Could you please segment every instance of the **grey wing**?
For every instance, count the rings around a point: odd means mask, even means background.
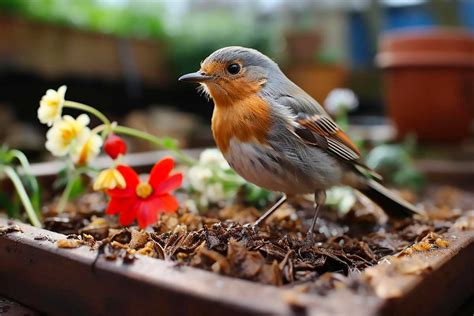
[[[306,94],[300,98],[296,98],[289,95],[282,95],[278,100],[278,109],[281,115],[288,118],[290,115],[293,124],[287,124],[286,127],[302,141],[307,145],[318,147],[334,157],[353,166],[360,171],[358,167],[360,167],[371,175],[376,178],[382,178],[378,174],[363,163],[359,151],[356,146],[344,132],[337,125],[317,102]]]
[[[280,96],[276,99],[276,103],[283,105],[289,108],[296,115],[301,114],[299,113],[304,113],[308,115],[321,114],[330,117],[323,108],[318,102],[301,90],[298,94],[298,98],[290,94],[285,94]]]

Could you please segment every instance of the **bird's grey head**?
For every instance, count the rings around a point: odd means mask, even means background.
[[[197,82],[201,83],[207,92],[213,96],[218,93],[231,94],[233,95],[236,91],[240,91],[240,95],[244,94],[248,90],[249,93],[255,93],[272,78],[284,76],[276,63],[268,57],[256,50],[237,46],[232,46],[220,49],[214,52],[205,59],[201,64],[200,70],[194,73],[188,74],[179,78],[180,81]]]

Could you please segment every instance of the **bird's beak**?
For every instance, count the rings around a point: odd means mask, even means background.
[[[178,80],[184,82],[194,82],[198,83],[207,81],[213,79],[213,77],[211,76],[209,76],[200,71],[197,71],[197,72],[186,74],[180,77]]]

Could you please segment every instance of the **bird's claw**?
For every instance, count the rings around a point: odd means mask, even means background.
[[[312,231],[308,231],[305,238],[303,242],[303,246],[309,248],[314,246],[315,244],[314,236],[314,232]]]
[[[242,226],[244,229],[252,231],[255,235],[258,231],[258,226],[253,223],[247,223]]]

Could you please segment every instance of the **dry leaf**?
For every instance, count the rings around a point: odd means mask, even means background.
[[[148,240],[149,240],[149,236],[148,233],[142,230],[132,229],[130,229],[131,237],[131,239],[129,243],[129,247],[133,249],[138,249],[144,247]]]
[[[443,239],[439,238],[438,237],[435,241],[435,243],[438,247],[443,248],[447,248],[449,246],[449,242]]]
[[[56,242],[57,247],[61,248],[70,249],[77,248],[83,245],[83,241],[78,239],[61,239]]]

